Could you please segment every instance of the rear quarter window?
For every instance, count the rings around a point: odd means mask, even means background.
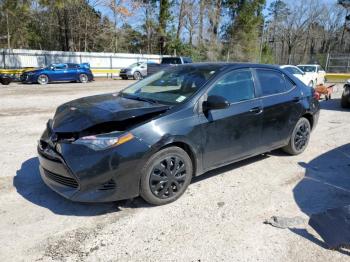
[[[285,79],[284,75],[280,72],[275,70],[265,69],[256,69],[257,77],[260,84],[262,96],[265,96],[277,94],[286,92],[292,89],[295,85],[291,80],[287,79]]]

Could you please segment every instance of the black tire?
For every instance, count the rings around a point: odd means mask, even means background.
[[[9,85],[12,81],[13,80],[9,79],[5,78],[7,79],[1,79],[0,81],[2,85]]]
[[[43,74],[42,74],[38,76],[37,81],[39,84],[44,85],[49,83],[49,79],[47,75]]]
[[[191,181],[193,173],[193,165],[191,160],[187,153],[181,148],[173,146],[161,150],[153,155],[148,161],[143,169],[140,184],[140,195],[145,201],[153,205],[162,205],[170,203],[176,200],[184,193]]]
[[[128,77],[120,77],[124,80],[128,80]]]
[[[82,83],[87,83],[88,81],[88,76],[85,74],[80,74],[79,77],[79,82]]]
[[[349,98],[348,98],[344,95],[342,95],[341,100],[341,107],[344,108],[350,108]]]
[[[135,71],[137,72],[134,72],[133,76],[134,80],[138,80],[142,79],[142,75],[139,71]]]
[[[302,153],[306,148],[308,144],[310,139],[311,127],[309,120],[303,117],[301,118],[300,118],[295,126],[289,141],[288,145],[282,148],[282,150],[291,155],[297,155]]]

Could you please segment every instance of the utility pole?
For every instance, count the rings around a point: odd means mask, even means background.
[[[342,5],[345,9],[347,9],[346,15],[344,23],[344,26],[340,42],[340,45],[343,46],[344,40],[344,35],[346,30],[349,29],[350,29],[349,23],[350,19],[349,10],[350,12],[350,0],[338,0],[338,4]],[[344,47],[344,52],[346,51],[345,48],[345,44]]]
[[[260,44],[259,59],[259,63],[263,62],[262,61],[262,57],[263,45],[264,36],[265,26],[265,21],[263,21],[262,27],[261,40]]]
[[[6,11],[6,17],[7,33],[7,37],[8,49],[11,49],[10,42],[10,34],[9,27],[9,23],[8,8]]]

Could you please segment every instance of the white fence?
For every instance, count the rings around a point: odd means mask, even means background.
[[[144,54],[112,53],[82,52],[73,52],[51,51],[16,49],[0,49],[0,68],[9,69],[19,69],[29,67],[44,67],[54,63],[90,63],[91,69],[119,69],[128,66],[133,63],[138,61],[153,62],[159,63],[162,56],[158,55]]]

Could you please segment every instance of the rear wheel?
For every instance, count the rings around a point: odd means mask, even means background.
[[[2,85],[9,85],[11,83],[11,79],[7,78],[3,78],[5,79],[1,79],[0,81]]]
[[[142,79],[142,76],[140,72],[136,71],[133,76],[134,80],[138,80]]]
[[[284,151],[292,155],[297,155],[302,153],[306,148],[309,142],[311,130],[311,126],[309,120],[303,117],[299,119],[299,120],[295,126],[294,130],[293,131],[289,142],[288,145],[282,148]]]
[[[87,83],[88,81],[88,76],[85,74],[80,74],[79,77],[79,81],[82,83]]]
[[[191,181],[193,173],[193,167],[191,159],[185,151],[178,147],[170,147],[162,150],[153,155],[147,163],[142,171],[141,183],[140,184],[142,198],[149,203],[155,205],[161,205],[170,203],[176,200],[184,193]]]
[[[350,108],[349,98],[348,98],[343,94],[341,98],[341,107],[344,108]]]
[[[43,75],[39,75],[37,81],[39,84],[44,85],[49,83],[49,80],[47,75],[41,74]]]

